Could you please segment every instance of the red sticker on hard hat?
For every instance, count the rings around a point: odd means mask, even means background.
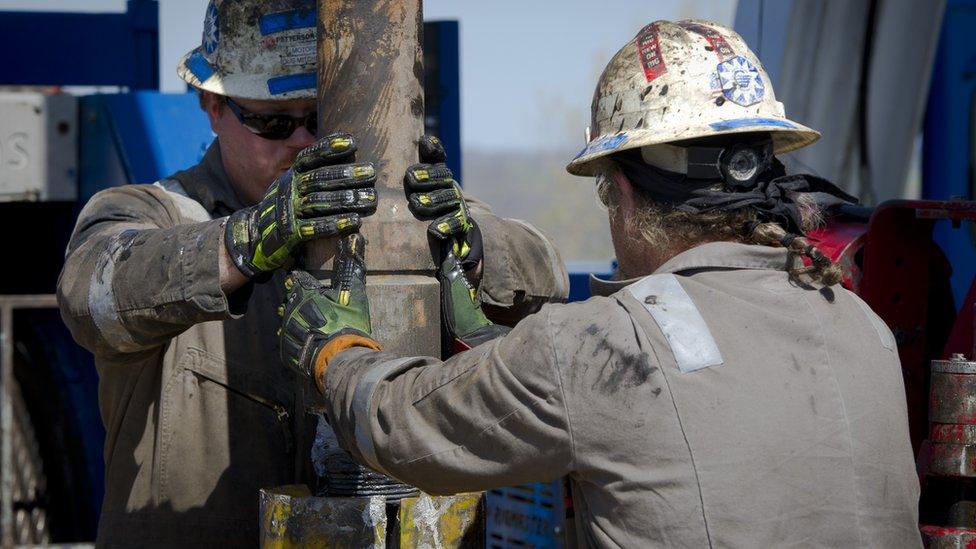
[[[661,53],[658,34],[658,28],[655,23],[651,23],[643,28],[637,35],[636,42],[639,58],[647,80],[649,82],[659,77],[667,71],[665,62]]]
[[[700,24],[688,22],[679,22],[678,25],[691,32],[701,35],[708,42],[715,52],[720,62],[735,56],[735,52],[728,43],[724,36],[715,29]]]

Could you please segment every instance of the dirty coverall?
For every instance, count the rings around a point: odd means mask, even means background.
[[[303,384],[283,368],[270,367],[279,362],[276,308],[282,303],[280,272],[269,284],[249,285],[226,297],[219,287],[218,257],[224,217],[243,206],[229,185],[215,141],[200,164],[153,185],[132,185],[108,189],[95,195],[81,212],[67,251],[67,259],[57,287],[61,313],[76,340],[94,354],[100,378],[99,393],[101,413],[107,432],[105,451],[106,487],[98,538],[102,545],[180,545],[186,543],[255,544],[258,538],[258,488],[304,481],[315,420],[305,409],[313,401]],[[471,201],[471,210],[482,231],[485,245],[484,286],[486,300],[504,314],[522,317],[550,300],[565,300],[569,281],[555,248],[537,231],[524,223],[494,217],[483,204]]]
[[[892,333],[864,302],[844,288],[808,289],[789,283],[786,250],[733,243],[708,243],[674,257],[651,276],[633,282],[612,295],[567,305],[550,305],[522,321],[510,334],[442,362],[431,358],[402,358],[357,347],[333,357],[324,380],[328,412],[342,444],[359,460],[435,495],[570,477],[578,542],[584,547],[921,547],[916,517],[919,489],[909,437],[902,374]]]

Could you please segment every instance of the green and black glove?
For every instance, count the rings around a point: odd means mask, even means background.
[[[259,204],[236,212],[230,216],[225,231],[225,245],[235,265],[248,279],[267,280],[271,272],[286,265],[300,243],[323,237],[347,234],[359,230],[362,216],[368,216],[375,212],[377,205],[375,168],[370,162],[354,163],[356,144],[351,134],[337,133],[323,138],[299,153],[291,169],[274,181]]]
[[[488,341],[505,335],[510,331],[509,327],[492,323],[482,311],[478,289],[469,280],[462,265],[449,246],[445,246],[446,250],[438,275],[441,285],[441,293],[442,315],[447,332],[451,339],[454,353],[462,352]]]
[[[453,253],[460,261],[465,270],[473,269],[480,263],[483,253],[481,234],[479,228],[469,216],[468,208],[463,198],[460,187],[445,163],[446,155],[442,142],[437,137],[424,135],[419,141],[420,163],[409,167],[404,178],[404,183],[408,197],[409,208],[415,216],[423,220],[433,219],[428,228],[429,233],[441,240],[450,243]]]
[[[369,307],[365,286],[365,239],[357,232],[339,239],[331,288],[327,289],[306,271],[295,269],[285,278],[286,303],[277,310],[284,320],[279,331],[281,355],[283,363],[315,381],[317,387],[322,391],[324,376],[330,360],[341,351],[356,346],[380,350],[379,344],[371,338]]]

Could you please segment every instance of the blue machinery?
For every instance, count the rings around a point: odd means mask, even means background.
[[[973,163],[976,154],[976,47],[971,38],[972,29],[976,27],[976,0],[948,0],[936,55],[923,129],[923,199],[943,200],[956,197],[966,200],[976,200],[976,174]],[[974,250],[974,233],[972,224],[965,230],[954,230],[947,223],[935,224],[934,238],[946,254],[953,268],[952,279],[953,291],[957,305],[962,302],[976,271],[976,254]]]

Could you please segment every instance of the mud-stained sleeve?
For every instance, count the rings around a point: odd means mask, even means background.
[[[560,478],[572,469],[571,435],[548,324],[548,309],[527,318],[505,337],[487,343],[443,362],[429,357],[397,358],[389,354],[356,348],[342,353],[331,362],[326,379],[325,395],[330,419],[344,447],[359,461],[432,494],[445,494]]]
[[[484,243],[484,262],[481,289],[486,313],[493,321],[511,326],[526,316],[537,311],[546,303],[566,301],[569,291],[569,279],[564,263],[558,251],[549,239],[529,223],[519,220],[502,218],[494,215],[486,204],[476,199],[466,196],[472,217],[481,229]]]
[[[96,355],[135,353],[158,346],[198,322],[231,317],[231,308],[219,285],[218,246],[222,245],[222,219],[177,225],[178,215],[162,190],[144,184],[109,189],[96,194],[82,210],[68,246],[65,263],[58,281],[58,300],[63,318],[77,341]]]

